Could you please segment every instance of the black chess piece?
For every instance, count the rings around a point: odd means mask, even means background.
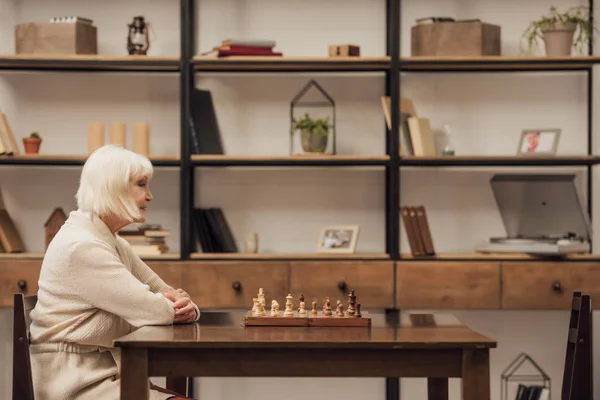
[[[359,302],[357,305],[356,303],[356,307],[355,316],[357,318],[361,318],[362,316],[360,309],[361,308],[361,304]]]

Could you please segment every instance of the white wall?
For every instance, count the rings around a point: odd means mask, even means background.
[[[357,251],[384,252],[384,170],[375,168],[286,169],[282,168],[260,169],[228,168],[197,170],[196,204],[223,206],[239,245],[250,231],[259,233],[262,252],[314,252],[319,227],[326,224],[358,224],[362,228]],[[402,74],[402,95],[414,99],[418,114],[430,117],[436,131],[449,122],[460,130],[454,138],[458,154],[515,154],[519,133],[523,129],[557,125],[564,131],[557,151],[562,154],[582,154],[586,148],[586,82],[582,73],[476,74],[439,74]],[[179,153],[178,82],[176,75],[128,74],[15,73],[0,72],[0,108],[7,113],[18,138],[38,129],[44,137],[43,154],[83,154],[86,150],[86,124],[92,120],[136,122],[143,119],[152,125],[152,154]],[[383,74],[210,74],[198,76],[197,87],[212,89],[227,154],[288,155],[289,100],[313,77],[336,99],[338,118],[338,150],[344,154],[385,154],[384,123],[379,101],[385,90]],[[356,43],[366,57],[385,55],[385,13],[383,0],[275,2],[268,0],[199,0],[197,15],[200,26],[197,49],[204,52],[228,37],[276,39],[278,50],[289,56],[326,56],[329,43]],[[403,169],[401,202],[426,204],[438,252],[470,252],[477,241],[503,233],[500,217],[493,203],[488,180],[497,169]],[[136,15],[146,15],[156,33],[150,55],[179,55],[179,11],[177,2],[137,0],[102,2],[66,0],[0,0],[0,53],[11,54],[14,50],[13,23],[74,14],[94,18],[99,29],[99,49],[102,54],[125,55],[126,24]],[[492,399],[499,400],[499,374],[522,350],[531,354],[551,376],[554,398],[558,397],[562,374],[568,312],[558,311],[460,311],[455,312],[461,321],[499,341],[499,348],[491,353]],[[0,168],[0,185],[6,204],[31,252],[43,249],[43,221],[56,205],[72,210],[79,168],[5,168]],[[374,379],[198,379],[202,399],[221,400],[235,397],[297,399],[383,399],[384,380]],[[409,29],[417,16],[446,15],[458,18],[478,17],[502,25],[502,54],[518,55],[520,36],[529,21],[545,12],[551,3],[540,0],[529,1],[403,0],[401,54],[410,55]],[[178,175],[175,169],[159,169],[154,183],[153,220],[172,230],[170,247],[178,252]],[[7,366],[0,380],[1,398],[10,396],[11,329],[0,330],[0,358]],[[425,399],[425,380],[402,379],[402,398]],[[12,325],[11,309],[0,311],[2,326]],[[459,399],[459,381],[451,380],[451,399]],[[403,234],[401,248],[406,252],[409,246]],[[563,0],[561,5],[577,4]]]

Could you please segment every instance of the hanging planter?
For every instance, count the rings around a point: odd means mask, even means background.
[[[548,14],[530,23],[523,35],[528,44],[527,52],[530,54],[535,46],[539,46],[539,38],[544,42],[546,56],[551,57],[563,57],[572,55],[573,47],[580,54],[585,54],[589,44],[593,42],[593,36],[596,29],[589,19],[589,11],[588,7],[582,6],[568,8],[564,13],[559,13],[555,7],[551,7]]]
[[[23,140],[24,149],[26,154],[38,154],[41,144],[42,140],[38,133],[36,132],[32,132],[29,137],[24,137]]]

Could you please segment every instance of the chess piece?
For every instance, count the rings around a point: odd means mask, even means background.
[[[312,307],[311,314],[313,315],[317,315],[318,313],[317,308],[316,310],[317,304],[317,302],[313,301],[312,303]]]
[[[252,316],[257,316],[258,310],[258,306],[259,302],[258,298],[253,298]]]
[[[304,303],[305,299],[304,300],[304,295],[302,294],[300,294],[299,301],[299,303]],[[298,312],[300,312],[300,308],[299,306]]]
[[[347,311],[347,315],[350,316],[354,316],[355,313],[356,297],[354,290],[352,290],[348,296],[349,298],[348,303],[349,303]]]
[[[265,294],[263,290],[263,288],[259,288],[259,293],[258,291],[257,297],[259,301],[259,303],[261,303],[264,308],[265,304]]]
[[[299,306],[299,310],[298,312],[300,316],[306,316],[305,303],[304,301],[301,301]]]
[[[293,298],[290,293],[287,297],[286,295],[286,306],[285,310],[283,314],[284,317],[293,317],[293,304],[292,300]]]
[[[278,317],[279,315],[279,305],[277,301],[272,299],[270,316],[274,317]]]
[[[324,302],[323,311],[323,315],[327,316],[331,316],[332,314],[331,306],[329,297],[325,297]]]
[[[343,308],[343,304],[342,302],[338,300],[337,303],[336,312],[336,316],[344,316]]]
[[[263,303],[259,301],[258,303],[258,307],[257,314],[259,316],[266,316],[265,306],[264,303]]]
[[[361,318],[362,316],[360,309],[361,305],[359,302],[356,306],[356,310],[355,315],[356,318]]]

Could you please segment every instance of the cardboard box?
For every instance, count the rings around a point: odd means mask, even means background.
[[[33,22],[15,25],[15,50],[16,54],[60,54],[66,55],[89,54],[97,54],[97,28],[88,23],[77,22],[75,23],[42,23]]]
[[[329,45],[329,57],[339,57],[356,56],[360,56],[360,47],[355,45],[346,44],[344,45]]]
[[[500,26],[479,22],[437,22],[435,23],[427,23],[415,25],[411,29],[411,56],[470,56],[501,55],[501,30]]]

